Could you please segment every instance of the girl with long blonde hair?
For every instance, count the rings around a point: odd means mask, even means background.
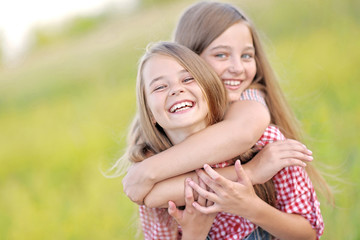
[[[242,239],[261,234],[268,240],[271,236],[266,232],[259,229],[257,225],[270,232],[273,236],[286,239],[298,239],[317,235],[308,221],[309,215],[315,220],[316,231],[321,232],[322,228],[322,221],[317,202],[316,195],[306,174],[301,167],[292,167],[282,170],[274,176],[273,181],[258,185],[254,189],[250,180],[237,161],[236,172],[230,167],[219,169],[220,173],[234,181],[238,180],[242,187],[231,193],[243,197],[231,205],[228,212],[213,212],[209,214],[203,214],[195,210],[192,192],[190,185],[197,186],[193,180],[188,180],[182,188],[184,178],[191,177],[196,180],[195,173],[180,176],[158,184],[157,188],[167,188],[168,194],[176,194],[180,189],[184,189],[186,206],[183,212],[176,208],[177,202],[176,198],[170,198],[168,214],[166,208],[150,208],[144,205],[140,206],[140,215],[145,239],[187,239],[204,238],[209,234],[210,239]],[[178,44],[162,42],[155,45],[149,49],[140,62],[137,83],[137,130],[137,143],[129,142],[129,149],[135,152],[132,156],[138,156],[145,155],[136,160],[146,162],[149,155],[156,154],[182,142],[192,135],[222,120],[226,110],[228,102],[226,90],[215,72],[211,70],[202,59],[190,50]],[[275,126],[271,126],[266,129],[258,144],[266,145],[269,141],[284,139],[281,133]],[[212,203],[199,196],[196,206],[211,207]],[[281,210],[298,209],[296,214],[288,214],[275,208],[280,206]],[[239,158],[246,162],[248,156],[243,155]],[[205,169],[208,173],[213,174],[206,164]],[[234,161],[229,161],[220,166],[227,166]],[[199,179],[200,184],[205,189],[205,184]],[[141,146],[134,151],[133,145]],[[300,201],[301,205],[292,206]],[[198,221],[202,221],[201,226],[197,225]],[[272,217],[276,217],[276,222],[272,221]]]
[[[286,102],[277,83],[275,76],[266,57],[254,27],[247,17],[231,5],[213,2],[201,2],[192,6],[185,11],[179,22],[175,32],[175,41],[188,47],[206,60],[215,70],[222,79],[227,88],[228,94],[232,103],[225,116],[224,120],[192,136],[168,150],[154,156],[145,151],[128,151],[127,158],[137,161],[142,160],[148,157],[147,161],[132,165],[123,181],[125,191],[132,200],[138,203],[143,203],[144,199],[147,206],[160,206],[167,198],[161,194],[157,197],[149,191],[155,184],[165,179],[202,167],[204,163],[215,164],[240,154],[253,146],[260,137],[269,122],[278,126],[287,138],[301,140],[297,123]],[[270,159],[262,158],[257,162],[268,163],[267,168],[261,163],[263,167],[256,172],[258,164],[253,160],[243,166],[250,178],[253,184],[267,182],[280,168],[294,164],[303,165],[300,160],[309,160],[309,153],[300,144],[293,141],[286,141],[273,145],[278,157],[272,165]],[[222,43],[211,47],[230,27],[239,23],[247,28],[250,32],[253,45],[253,50],[248,53],[237,52]],[[251,86],[246,90],[238,86],[243,84],[237,79],[228,79],[225,74],[238,74],[237,64],[233,57],[241,54],[238,59],[253,58],[256,64],[256,74],[252,80]],[[327,189],[327,185],[319,175],[313,169],[309,163],[307,169],[312,180],[320,186],[320,190]],[[130,140],[135,148],[141,147],[138,129],[139,119],[135,119],[133,127],[133,133]],[[282,155],[290,150],[291,154]],[[221,51],[213,53],[214,49]],[[229,65],[224,67],[224,62]],[[136,152],[139,156],[132,155]]]

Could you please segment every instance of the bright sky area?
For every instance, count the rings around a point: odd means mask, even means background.
[[[8,62],[15,61],[18,56],[24,51],[29,40],[29,32],[32,27],[38,24],[46,24],[56,23],[70,17],[82,14],[91,14],[100,11],[109,4],[113,4],[123,9],[136,7],[138,0],[59,0],[55,1],[47,0],[0,0],[0,38],[1,48],[3,52],[3,61]]]

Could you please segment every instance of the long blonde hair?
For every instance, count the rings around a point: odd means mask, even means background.
[[[269,109],[271,118],[271,123],[277,125],[286,138],[302,140],[302,136],[299,123],[287,102],[279,85],[275,74],[267,58],[254,25],[249,18],[238,9],[232,5],[226,3],[212,2],[199,2],[186,9],[180,18],[177,25],[173,36],[174,41],[189,48],[199,55],[217,38],[232,25],[240,22],[246,24],[251,32],[255,49],[255,56],[257,72],[252,83],[249,88],[258,88],[265,93],[265,99]],[[323,178],[311,164],[308,164],[306,169],[315,186],[330,200],[332,196],[331,192],[327,184]]]
[[[163,129],[158,124],[154,124],[151,113],[146,98],[143,76],[142,72],[145,64],[154,56],[159,55],[167,56],[174,59],[190,73],[201,89],[208,106],[209,111],[206,118],[207,125],[211,125],[222,120],[227,108],[227,93],[221,81],[215,71],[199,56],[187,48],[177,43],[165,42],[160,42],[150,46],[141,59],[138,68],[136,87],[137,108],[137,112],[133,120],[128,136],[127,148],[125,153],[110,170],[115,170],[114,176],[123,174],[130,162],[139,162],[153,154],[156,154],[167,149],[173,145],[170,140],[166,135]]]
[[[151,155],[156,154],[167,149],[173,145],[170,140],[166,135],[165,131],[158,124],[154,123],[150,109],[147,102],[143,76],[143,69],[146,63],[153,57],[157,55],[169,56],[173,58],[192,75],[200,87],[208,106],[209,111],[206,117],[207,125],[211,125],[223,120],[227,107],[228,102],[227,97],[227,92],[222,82],[214,70],[198,55],[189,49],[176,43],[164,42],[159,42],[149,48],[140,61],[137,78],[136,86],[137,108],[137,112],[134,118],[128,137],[128,141],[127,150],[123,157],[118,161],[115,169],[119,172],[125,170],[124,166],[131,162],[138,162],[142,161]],[[272,182],[266,182],[268,183],[256,185],[255,188],[256,193],[265,201],[274,206],[275,202],[274,188]]]

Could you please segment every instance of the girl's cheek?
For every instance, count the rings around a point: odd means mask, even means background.
[[[221,76],[224,71],[226,68],[227,67],[223,65],[225,64],[219,63],[215,63],[213,66],[214,69],[216,73],[220,76]]]

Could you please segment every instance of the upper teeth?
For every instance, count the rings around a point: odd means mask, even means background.
[[[182,102],[177,104],[176,104],[170,108],[170,111],[171,113],[176,112],[178,111],[187,109],[193,106],[193,103],[191,102]]]
[[[224,81],[225,86],[226,85],[230,85],[233,86],[240,85],[241,82],[239,81],[229,80],[228,80]]]

